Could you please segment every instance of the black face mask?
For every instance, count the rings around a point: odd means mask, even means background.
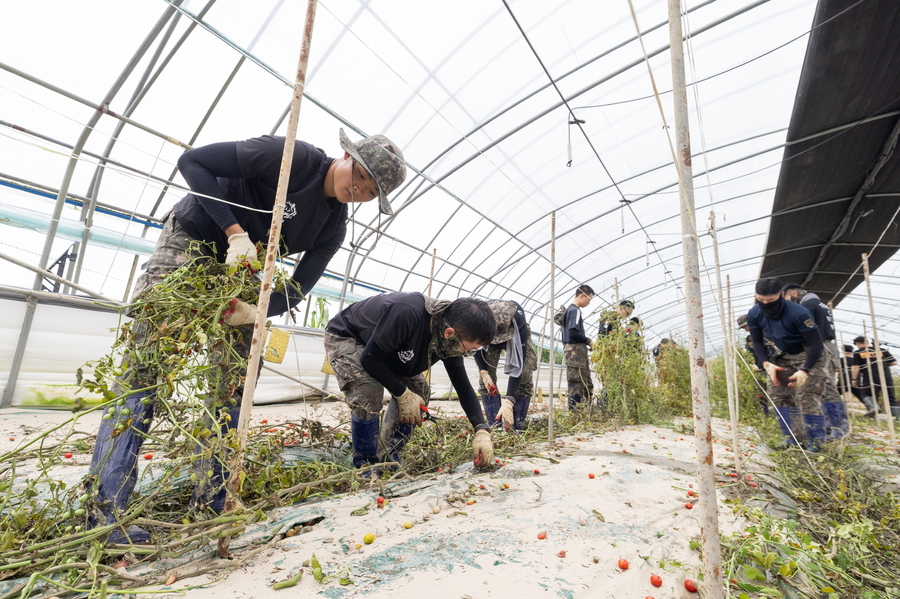
[[[780,297],[776,301],[768,303],[759,303],[760,310],[765,317],[772,319],[777,319],[781,315],[784,308],[784,299]]]

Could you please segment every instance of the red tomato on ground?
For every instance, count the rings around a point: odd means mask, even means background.
[[[690,592],[696,593],[697,592],[697,588],[696,587],[691,579],[685,579],[684,584],[685,588]]]
[[[619,559],[617,564],[619,569],[623,570],[627,570],[629,566],[629,562],[625,559]]]
[[[537,538],[540,540],[542,540],[546,538],[547,537],[547,533],[543,531],[542,531],[538,533]]]
[[[650,582],[653,586],[658,587],[662,586],[662,579],[660,576],[656,575],[651,575],[650,580]]]

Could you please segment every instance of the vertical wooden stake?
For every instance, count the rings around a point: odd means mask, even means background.
[[[697,234],[693,194],[693,181],[684,59],[681,0],[668,0],[668,12],[675,121],[675,159],[679,179],[681,223],[687,327],[694,420],[698,487],[704,500],[700,502],[699,512],[705,593],[706,599],[724,599],[721,549],[718,525],[712,433],[705,345],[699,263],[699,242]]]
[[[875,323],[875,313],[871,290],[869,268],[867,254],[862,254],[863,267],[866,284],[870,314],[872,320],[872,324],[874,347],[877,367],[881,382],[883,406],[887,417],[888,428],[892,447],[896,452],[897,448],[893,416],[890,408],[887,383],[885,376],[885,369],[882,357],[882,352],[880,346],[877,327]],[[873,401],[877,401],[875,396],[873,396]],[[872,373],[869,372],[870,378]]]
[[[431,265],[430,278],[429,276],[428,292],[427,294],[430,298],[432,295],[432,288],[434,276],[436,257],[436,248],[434,248],[433,253]]]
[[[550,350],[549,354],[550,364],[550,377],[549,396],[548,419],[548,441],[553,442],[553,423],[554,393],[553,376],[555,368],[555,348],[554,323],[552,319],[552,314],[554,314],[555,290],[555,250],[556,228],[556,213],[554,210],[551,214],[551,258],[550,287],[550,301],[549,303],[551,312],[550,327]]]
[[[309,0],[296,77],[285,139],[285,143],[268,242],[257,313],[245,381],[237,432],[236,448],[229,460],[229,478],[227,482],[228,490],[225,507],[225,512],[234,509],[237,503],[243,470],[243,462],[262,348],[265,339],[267,314],[273,283],[277,255],[280,245],[280,237],[301,104],[307,69],[311,40],[318,0]],[[216,555],[220,558],[228,557],[230,537],[226,536],[219,540]]]

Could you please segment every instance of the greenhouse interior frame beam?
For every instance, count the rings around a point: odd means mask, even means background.
[[[46,236],[38,267],[42,269],[46,269],[69,188],[81,153],[96,125],[104,114],[111,114],[117,118],[124,118],[109,112],[109,106],[137,65],[139,60],[168,19],[169,9],[163,14],[118,76],[100,104],[87,104],[95,110],[88,122],[83,128],[68,160],[67,165],[55,204],[51,221]],[[26,301],[26,309],[15,351],[0,405],[0,409],[10,408],[38,302],[37,296],[29,296]],[[74,95],[37,79],[0,62],[0,67],[35,83],[74,99]],[[39,291],[43,280],[43,275],[36,274],[32,290]],[[139,125],[135,125],[144,130],[150,129]],[[171,138],[166,139],[175,143]]]

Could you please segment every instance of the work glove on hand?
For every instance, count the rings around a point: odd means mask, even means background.
[[[251,241],[247,233],[240,233],[228,236],[228,248],[226,258],[226,265],[231,266],[238,266],[244,262],[253,262],[257,260],[257,251],[256,247]]]
[[[229,302],[229,306],[222,314],[225,324],[232,326],[239,326],[255,323],[258,307],[254,304],[250,304],[242,301],[236,298],[232,298]]]
[[[423,398],[407,388],[404,393],[397,397],[400,419],[402,423],[418,425],[422,423],[420,406],[426,405]]]
[[[784,369],[775,365],[770,362],[765,362],[763,365],[767,374],[772,381],[775,386],[780,386],[778,379],[777,372]]]
[[[514,408],[515,402],[514,398],[510,396],[505,396],[501,402],[501,406],[495,419],[496,420],[502,420],[504,428],[507,432],[513,428],[514,416]]]
[[[490,376],[487,370],[480,370],[479,372],[482,380],[490,396],[491,395],[498,395],[499,393]]]
[[[491,436],[487,429],[476,430],[472,446],[475,466],[481,468],[491,465],[493,461],[493,450]]]
[[[803,386],[807,380],[808,376],[808,373],[802,370],[797,370],[789,379],[793,382],[789,383],[790,387],[798,388]]]

